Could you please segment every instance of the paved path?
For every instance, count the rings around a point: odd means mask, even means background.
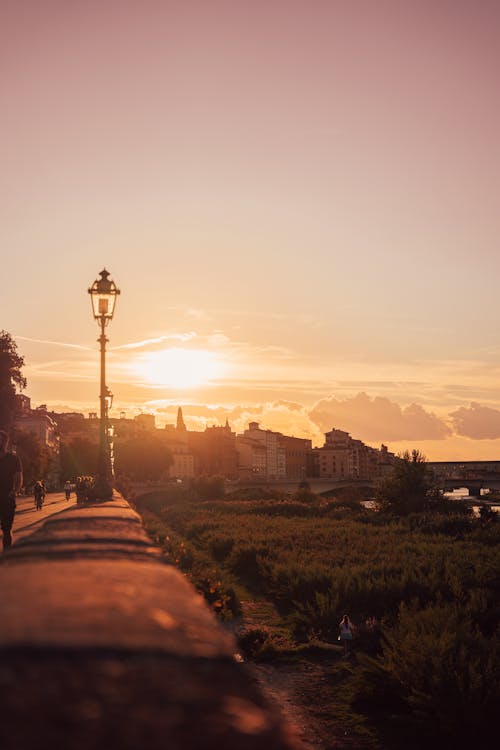
[[[47,493],[42,510],[36,510],[34,501],[34,497],[18,497],[16,501],[16,514],[13,527],[13,542],[14,544],[38,530],[48,518],[65,510],[76,505],[76,497],[74,492],[68,502],[63,492],[56,493]]]

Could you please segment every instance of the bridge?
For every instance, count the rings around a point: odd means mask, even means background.
[[[461,488],[467,488],[470,496],[479,496],[482,489],[489,490],[500,490],[500,460],[498,461],[462,461],[428,462],[428,467],[434,472],[439,488],[445,491],[450,491]],[[331,479],[306,477],[305,480],[314,494],[327,494],[336,490],[349,488],[375,490],[378,479],[348,477]],[[296,493],[301,480],[297,479],[273,480],[259,479],[227,481],[225,488],[227,494],[250,488],[276,490],[285,494]],[[166,491],[176,486],[183,486],[183,482],[172,480],[134,482],[130,483],[125,494],[130,497],[132,492],[135,498],[156,492]]]
[[[271,489],[287,494],[297,492],[301,481],[307,482],[311,491],[316,494],[327,494],[336,490],[349,488],[360,489],[368,489],[373,490],[376,485],[375,481],[369,479],[349,478],[323,479],[325,478],[311,478],[307,477],[302,480],[297,479],[293,480],[281,480],[239,481],[234,484],[234,490],[233,490],[229,484],[226,490],[228,492],[252,488]]]
[[[492,490],[500,490],[500,460],[498,461],[463,461],[429,462],[428,466],[434,473],[441,489],[448,491],[465,487],[471,495],[479,496],[481,489]]]
[[[225,487],[226,494],[231,494],[241,490],[254,489],[265,489],[274,490],[286,494],[296,493],[302,480],[297,479],[291,480],[263,480],[243,480],[227,481]],[[312,478],[304,478],[313,493],[318,494],[325,494],[341,489],[349,488],[373,490],[376,485],[375,481],[369,479],[349,478],[330,479]],[[128,485],[129,498],[131,490],[135,498],[143,497],[148,494],[170,490],[176,486],[183,487],[182,483],[163,481],[151,481],[149,482],[133,482]]]

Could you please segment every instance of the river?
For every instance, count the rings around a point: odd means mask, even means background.
[[[462,500],[469,500],[473,502],[475,498],[476,499],[487,500],[487,493],[481,494],[478,496],[470,496],[468,491],[466,487],[462,488],[456,489],[452,491],[444,493],[446,497],[451,499]],[[500,504],[497,502],[493,502],[488,506],[493,510],[497,512],[500,512]],[[475,515],[479,515],[480,505],[473,505],[473,511]]]
[[[486,500],[486,494],[479,497],[469,496],[467,488],[460,488],[452,491],[444,493],[447,498],[459,500],[471,500],[472,502],[476,499]],[[373,509],[377,506],[373,500],[362,501],[363,506],[368,509]],[[490,508],[500,514],[500,504],[497,502],[489,504]],[[473,505],[473,512],[477,517],[479,514],[480,505]]]

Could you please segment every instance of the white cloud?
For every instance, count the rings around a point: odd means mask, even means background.
[[[450,414],[456,434],[478,440],[495,439],[500,438],[500,410],[472,402],[469,407],[461,407]]]
[[[326,431],[334,427],[348,431],[355,437],[368,442],[372,441],[419,440],[444,439],[451,433],[449,426],[440,418],[417,404],[412,404],[404,408],[385,397],[370,397],[364,393],[359,393],[354,397],[341,401],[333,397],[320,400],[309,413],[311,418],[322,430]]]
[[[110,349],[112,351],[127,349],[134,349],[148,347],[157,344],[172,340],[177,341],[188,341],[196,337],[196,332],[189,332],[187,333],[176,333],[168,334],[153,338],[150,338],[117,346]]]

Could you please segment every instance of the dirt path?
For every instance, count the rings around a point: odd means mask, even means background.
[[[366,750],[375,746],[352,735],[350,726],[335,709],[334,702],[336,687],[332,678],[332,669],[342,656],[341,647],[333,646],[320,655],[299,657],[294,659],[263,662],[248,662],[248,667],[254,679],[270,701],[279,708],[297,743],[303,750]],[[264,601],[242,601],[243,614],[239,629],[268,631],[279,641],[283,635],[279,616],[271,603]]]
[[[305,750],[328,750],[341,747],[336,741],[329,730],[328,722],[316,714],[322,711],[316,702],[320,696],[310,694],[316,692],[324,678],[319,669],[308,668],[301,664],[293,665],[275,665],[251,664],[250,669],[261,689],[272,703],[278,706],[287,724],[291,729],[292,734]]]

